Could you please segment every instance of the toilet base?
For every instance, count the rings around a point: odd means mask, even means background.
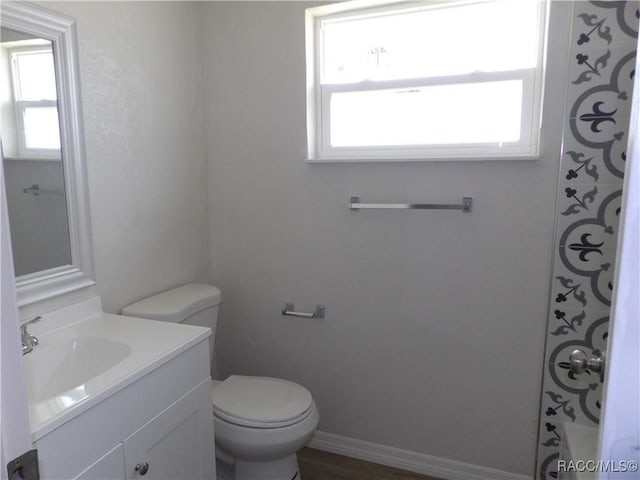
[[[296,454],[293,454],[277,460],[269,461],[255,462],[235,459],[235,480],[301,480]]]

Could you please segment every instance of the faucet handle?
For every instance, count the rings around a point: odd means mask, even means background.
[[[43,317],[39,315],[35,317],[34,318],[23,323],[24,326],[34,323],[39,322],[42,318]]]
[[[42,317],[38,316],[34,318],[25,322],[20,326],[22,345],[22,354],[24,355],[31,352],[34,346],[38,345],[38,338],[32,335],[27,332],[27,327],[31,324],[40,321]]]
[[[39,315],[34,318],[26,321],[20,325],[21,333],[24,335],[28,334],[26,330],[29,325],[33,323],[39,322],[39,321],[43,318]]]

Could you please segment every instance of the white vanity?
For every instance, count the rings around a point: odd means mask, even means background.
[[[102,313],[99,296],[89,300],[45,315],[43,321],[29,326],[29,331],[40,340],[31,353],[24,356],[33,444],[38,450],[41,477],[45,479],[92,479],[96,480],[141,478],[184,479],[215,479],[213,419],[211,410],[208,329]]]

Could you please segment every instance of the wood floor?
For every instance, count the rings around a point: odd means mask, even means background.
[[[302,480],[439,480],[434,478],[380,465],[375,464],[309,448],[305,448],[297,454]]]

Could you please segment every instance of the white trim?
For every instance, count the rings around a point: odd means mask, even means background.
[[[96,283],[74,265],[67,265],[47,270],[21,276],[16,279],[16,285],[18,289],[18,306],[22,307],[37,302],[92,286]]]
[[[307,159],[312,160],[316,158],[321,144],[319,140],[319,127],[321,124],[321,114],[319,106],[321,105],[321,95],[320,88],[315,87],[320,84],[320,70],[317,66],[317,60],[320,55],[320,28],[316,28],[316,23],[320,21],[317,17],[325,12],[325,8],[333,6],[332,5],[322,7],[310,8],[305,10],[305,48],[306,70],[306,108],[307,116],[306,120],[307,126]]]
[[[637,293],[640,288],[640,255],[637,248],[640,241],[640,137],[640,101],[636,98],[640,93],[640,78],[636,75],[634,79],[633,96],[627,152],[615,266],[614,287],[611,309],[606,357],[605,379],[596,458],[606,465],[616,465],[622,472],[618,475],[603,471],[596,474],[599,480],[608,478],[627,479],[637,478],[637,468],[640,455],[637,447],[640,443],[640,355],[636,344],[640,336],[640,300]],[[640,56],[636,56],[635,72],[640,68]],[[636,469],[622,469],[621,465],[632,466],[634,461]]]
[[[532,480],[531,476],[523,475],[457,461],[387,446],[320,431],[317,431],[308,446],[317,449],[375,463],[448,480]]]
[[[95,284],[87,175],[86,171],[84,142],[77,47],[76,23],[74,19],[26,2],[4,1],[2,7],[1,26],[37,36],[52,41],[55,65],[61,141],[63,160],[71,255],[71,264],[48,270],[18,277],[16,281],[18,305],[22,306],[90,286]]]
[[[4,480],[8,479],[7,463],[32,448],[29,419],[26,384],[24,373],[20,340],[13,262],[5,186],[5,180],[2,159],[2,146],[0,143],[0,319],[0,465],[0,478]]]

